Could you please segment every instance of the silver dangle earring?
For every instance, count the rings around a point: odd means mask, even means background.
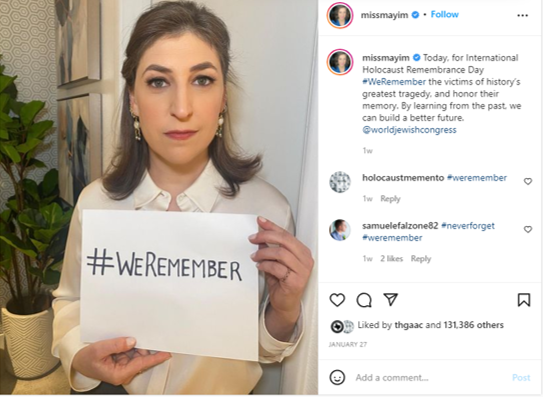
[[[134,120],[134,124],[133,124],[135,132],[135,138],[136,140],[141,141],[141,132],[139,120],[139,117],[134,114],[131,108],[130,111],[130,112]]]

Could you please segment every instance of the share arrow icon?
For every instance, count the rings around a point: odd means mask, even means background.
[[[398,295],[398,293],[384,293],[384,296],[388,299],[389,305],[390,306],[392,306],[396,299]]]

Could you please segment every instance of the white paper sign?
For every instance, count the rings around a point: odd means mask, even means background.
[[[248,236],[258,231],[256,216],[248,215],[141,211],[83,210],[83,233],[81,276],[81,337],[85,343],[123,336],[136,338],[138,348],[195,355],[258,361],[258,271],[250,256],[258,247],[248,242]]]

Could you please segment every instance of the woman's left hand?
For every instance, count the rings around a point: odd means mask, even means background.
[[[310,250],[290,233],[268,220],[258,216],[258,224],[263,230],[249,237],[250,241],[255,244],[259,244],[259,248],[251,257],[253,261],[258,262],[258,269],[265,272],[271,306],[276,311],[275,316],[289,322],[295,323],[300,313],[301,299],[311,273],[314,263]]]

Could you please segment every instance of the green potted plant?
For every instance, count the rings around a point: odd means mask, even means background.
[[[59,196],[58,172],[55,168],[47,172],[39,184],[26,176],[32,168],[44,168],[46,164],[34,157],[53,126],[52,120],[34,121],[37,115],[45,105],[43,101],[17,102],[17,89],[14,83],[17,77],[4,75],[5,66],[0,63],[0,173],[6,173],[15,193],[4,203],[0,203],[0,251],[0,283],[7,283],[12,298],[2,310],[2,324],[4,329],[7,364],[8,371],[20,378],[36,378],[48,372],[59,363],[51,354],[53,312],[51,308],[52,297],[45,286],[58,284],[68,230],[73,208]]]

